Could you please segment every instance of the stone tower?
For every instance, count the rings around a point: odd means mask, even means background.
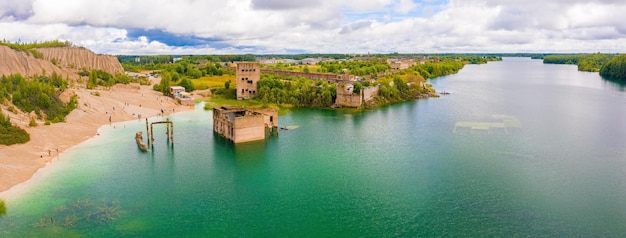
[[[249,99],[253,97],[257,94],[257,83],[260,79],[260,64],[257,62],[238,62],[236,69],[236,80],[237,96],[237,100],[242,100]]]

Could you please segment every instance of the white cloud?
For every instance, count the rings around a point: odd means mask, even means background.
[[[0,37],[14,41],[50,40],[54,39],[69,40],[98,52],[117,54],[164,54],[271,53],[287,53],[291,50],[328,53],[399,52],[482,52],[551,51],[594,52],[600,50],[626,52],[626,23],[621,16],[626,10],[626,2],[617,0],[437,0],[314,0],[303,2],[284,0],[237,0],[233,1],[215,0],[194,1],[144,0],[67,0],[61,1],[39,0],[14,1],[0,0]],[[156,30],[173,36],[220,39],[220,45],[212,45],[211,40],[199,45],[185,46],[168,45],[167,39],[156,40],[149,37],[139,38],[131,33],[133,29]]]
[[[418,6],[419,5],[412,1],[414,0],[398,0],[395,7],[394,7],[396,12],[403,14],[407,14],[415,10]]]

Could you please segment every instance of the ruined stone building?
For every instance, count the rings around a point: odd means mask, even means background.
[[[261,74],[260,64],[257,62],[238,62],[236,68],[236,80],[237,96],[237,100],[249,99],[253,97],[257,94],[257,83],[260,79],[260,72]]]
[[[247,109],[239,107],[222,106],[218,108],[213,108],[213,130],[217,133],[236,143],[255,141],[264,139],[270,135],[276,135],[278,132],[278,112],[274,109]]]
[[[356,93],[354,91],[353,81],[338,81],[336,87],[336,97],[335,104],[340,107],[357,107],[379,95],[380,85],[373,86],[367,87],[363,87],[360,92]]]

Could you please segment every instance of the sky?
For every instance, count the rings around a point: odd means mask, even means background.
[[[354,54],[377,53],[528,53],[540,52],[561,53],[626,53],[626,1],[622,0],[305,0],[101,0],[0,0],[0,37],[8,41],[23,42],[54,40],[68,40],[76,45],[85,47],[97,53],[118,55],[191,54],[271,54],[338,53]]]

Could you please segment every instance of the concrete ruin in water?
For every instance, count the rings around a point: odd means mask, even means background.
[[[214,132],[221,135],[235,143],[239,143],[262,140],[271,135],[278,135],[278,113],[276,109],[269,108],[267,109],[249,109],[238,107],[223,106],[213,109],[213,128]]]

